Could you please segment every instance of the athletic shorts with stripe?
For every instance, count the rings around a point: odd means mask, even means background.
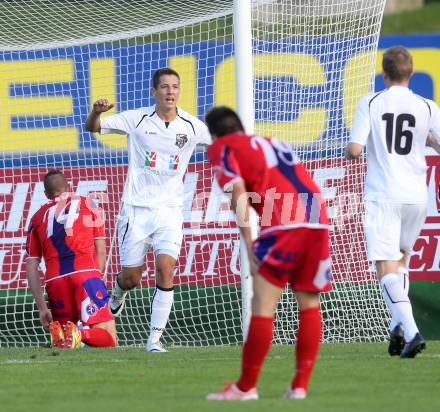
[[[329,237],[327,229],[294,228],[272,232],[256,239],[253,246],[255,255],[259,261],[259,272],[267,281],[283,289],[288,282],[293,290],[305,292],[327,292],[331,290],[331,262],[329,248]]]
[[[58,277],[46,282],[46,289],[48,296],[49,304],[54,321],[59,321],[62,325],[70,321],[75,323],[79,320],[85,325],[91,325],[112,320],[115,318],[110,314],[108,306],[109,295],[101,274],[98,270],[92,270],[88,271],[81,271]]]
[[[118,221],[118,233],[119,253],[121,266],[128,267],[138,267],[144,265],[146,253],[153,246],[155,255],[164,254],[171,256],[175,259],[179,257],[183,235],[183,213],[181,207],[146,208],[125,204],[122,209]]]

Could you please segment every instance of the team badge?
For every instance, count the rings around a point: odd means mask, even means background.
[[[187,143],[188,139],[186,134],[176,134],[176,140],[175,145],[180,149],[182,149],[186,143]]]
[[[90,303],[88,306],[87,304],[86,311],[89,316],[93,316],[96,312],[97,310],[96,306]]]

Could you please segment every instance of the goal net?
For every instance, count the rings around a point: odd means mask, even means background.
[[[75,193],[96,196],[105,213],[109,256],[106,271],[107,286],[111,288],[120,269],[115,229],[128,161],[125,136],[91,134],[84,129],[84,122],[94,100],[105,97],[116,104],[112,113],[155,104],[150,92],[152,75],[157,68],[170,66],[181,75],[182,91],[179,107],[201,118],[215,104],[236,105],[232,0],[153,0],[85,1],[37,0],[25,2],[18,1],[1,2],[2,37],[0,41],[0,231],[0,346],[45,345],[48,337],[40,325],[37,310],[27,286],[25,271],[25,237],[30,218],[45,201],[42,177],[51,168],[63,169]],[[252,0],[252,9],[256,133],[273,136],[291,142],[323,190],[332,220],[332,248],[334,291],[322,297],[325,342],[336,342],[384,340],[388,317],[376,280],[366,261],[362,222],[362,188],[365,171],[364,160],[348,165],[343,159],[343,148],[347,141],[356,102],[360,96],[372,89],[378,37],[385,0],[312,0],[308,1]],[[194,154],[185,177],[184,239],[175,277],[175,302],[164,337],[164,344],[186,346],[236,344],[242,342],[239,234],[226,198],[215,184],[205,153],[200,149]],[[148,254],[141,287],[130,292],[125,311],[117,321],[119,345],[144,345],[148,336],[151,299],[155,284],[153,254]],[[278,308],[274,341],[280,343],[294,342],[297,323],[295,300],[287,290]]]

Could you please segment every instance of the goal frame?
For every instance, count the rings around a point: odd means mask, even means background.
[[[6,22],[5,36],[0,45],[0,63],[5,93],[4,148],[5,184],[1,184],[0,222],[6,230],[0,257],[4,270],[0,295],[0,304],[5,301],[6,315],[0,314],[0,345],[41,344],[48,340],[39,323],[35,304],[28,289],[23,268],[25,233],[30,217],[44,201],[42,179],[48,168],[63,168],[77,194],[85,195],[90,191],[107,195],[108,203],[101,202],[106,215],[108,244],[112,246],[107,263],[107,286],[111,287],[119,270],[114,224],[118,214],[127,162],[125,137],[91,135],[84,130],[83,123],[93,101],[105,97],[115,102],[117,112],[154,105],[149,93],[150,79],[155,70],[166,65],[177,70],[183,80],[179,108],[200,117],[213,105],[226,105],[236,109],[248,133],[288,140],[323,191],[335,229],[331,233],[333,245],[334,291],[321,298],[324,327],[323,342],[347,342],[357,340],[384,340],[386,332],[387,312],[373,273],[366,262],[360,218],[354,220],[350,201],[362,199],[362,179],[365,173],[365,161],[346,164],[342,152],[349,135],[350,113],[360,94],[372,91],[374,66],[383,0],[356,0],[293,2],[289,0],[227,0],[191,1],[111,2],[104,7],[94,0],[71,5],[71,13],[63,20],[64,2],[32,0],[33,8],[28,10],[16,0],[10,4],[21,8],[20,21],[0,7]],[[213,175],[205,154],[197,150],[185,175],[184,241],[175,277],[175,305],[163,338],[165,344],[184,346],[240,344],[245,338],[251,311],[252,289],[245,244],[239,241],[239,232],[225,196],[218,187],[212,187]],[[121,345],[141,345],[148,333],[149,303],[154,292],[154,256],[149,252],[140,287],[131,292],[122,318],[118,325]],[[296,340],[295,331],[298,323],[296,299],[287,287],[278,306],[274,329],[274,343],[290,343]],[[90,9],[96,6],[92,22],[109,21],[98,31],[89,23]],[[42,17],[41,30],[34,30],[34,13]],[[51,24],[54,14],[60,17],[55,31]],[[347,216],[336,213],[346,207]]]
[[[246,132],[250,134],[254,133],[255,114],[253,76],[252,26],[251,15],[251,0],[234,0],[233,7],[234,37],[235,61],[236,95],[236,102],[237,112],[240,117]],[[245,242],[241,235],[240,248],[241,288],[242,302],[242,322],[243,340],[247,335],[251,314],[251,302],[253,293],[252,282],[252,278],[250,273],[249,260]],[[253,227],[251,228],[253,237],[256,235],[256,222],[255,215],[253,212],[249,220]]]

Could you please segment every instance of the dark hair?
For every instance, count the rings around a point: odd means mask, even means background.
[[[67,187],[67,180],[62,172],[58,170],[49,170],[44,177],[44,188],[46,193],[48,197],[52,197],[61,190]],[[54,176],[58,176],[62,178],[62,180],[57,179],[53,179]]]
[[[385,73],[389,76],[390,80],[395,81],[403,81],[409,79],[413,71],[413,64],[412,57],[406,48],[402,46],[395,46],[386,50],[383,55],[382,64],[382,68]]]
[[[228,107],[222,106],[218,107],[215,107],[208,112],[205,117],[205,121],[210,133],[214,136],[219,137],[235,132],[244,131],[244,128],[240,119],[235,111]]]
[[[180,77],[178,73],[174,70],[170,68],[162,68],[157,70],[154,74],[152,78],[153,88],[157,89],[159,85],[161,76],[166,75],[172,75],[176,76],[179,80],[180,82]]]

